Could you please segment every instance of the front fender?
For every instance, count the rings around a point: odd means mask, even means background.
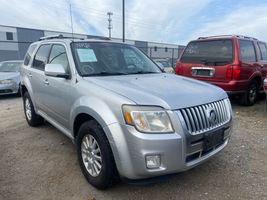
[[[121,160],[123,158],[119,152],[119,150],[124,149],[124,151],[127,151],[125,137],[123,132],[116,129],[115,131],[112,125],[119,124],[123,119],[121,108],[121,103],[112,103],[110,100],[108,104],[103,100],[93,97],[84,96],[77,100],[76,100],[71,110],[71,117],[70,122],[72,122],[71,127],[73,137],[74,135],[74,122],[76,117],[80,114],[87,114],[94,118],[102,127],[108,140],[113,153],[114,158],[116,162],[118,170],[122,171],[121,170],[122,166],[121,165]],[[126,148],[121,148],[123,146]]]
[[[71,109],[70,116],[70,122],[73,124],[70,124],[73,136],[74,124],[75,118],[80,114],[84,113],[89,115],[95,119],[102,127],[103,128],[113,123],[118,122],[122,120],[121,109],[122,108],[118,105],[108,105],[107,104],[104,100],[94,97],[84,96],[76,100]]]

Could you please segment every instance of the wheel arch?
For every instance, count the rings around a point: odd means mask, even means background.
[[[259,73],[254,73],[251,77],[249,82],[251,83],[252,81],[256,81],[257,85],[258,83],[259,88],[263,86],[262,77],[260,73],[258,72]]]

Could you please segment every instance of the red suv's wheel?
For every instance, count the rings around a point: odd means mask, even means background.
[[[258,85],[256,81],[252,81],[249,86],[244,95],[242,95],[240,99],[240,103],[243,105],[248,106],[254,105],[254,104],[256,101],[258,94]]]

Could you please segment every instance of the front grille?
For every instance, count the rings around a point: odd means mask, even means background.
[[[193,107],[185,108],[181,109],[178,111],[182,117],[186,127],[189,133],[194,135],[202,133],[220,126],[226,123],[230,120],[231,114],[231,110],[230,103],[229,99],[226,99],[218,101],[215,102],[197,106]]]

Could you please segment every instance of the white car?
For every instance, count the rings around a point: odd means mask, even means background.
[[[13,60],[15,61],[8,61],[0,62],[0,97],[1,95],[16,94],[20,94],[19,86],[20,84],[20,68],[23,62],[24,61],[17,60]]]

